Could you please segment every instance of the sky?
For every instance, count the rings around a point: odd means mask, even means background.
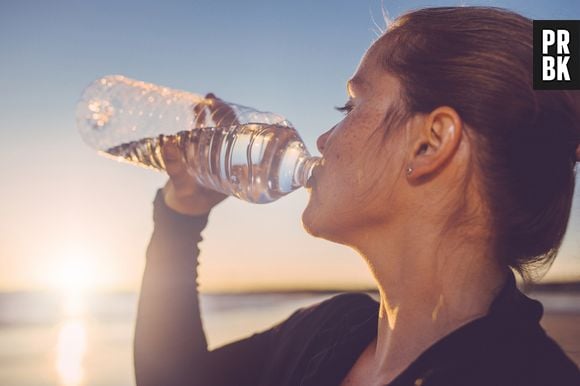
[[[529,1],[525,0],[497,1],[312,1],[304,0],[282,1],[52,1],[0,0],[0,140],[4,146],[0,154],[0,291],[51,289],[62,287],[137,291],[144,264],[144,254],[152,229],[152,201],[156,191],[167,180],[163,174],[102,158],[82,142],[75,126],[75,105],[83,89],[93,80],[108,74],[116,74],[202,94],[210,91],[229,101],[283,114],[294,124],[314,154],[316,138],[342,118],[333,108],[345,103],[345,83],[354,72],[361,57],[384,25],[382,7],[393,17],[413,8],[441,5],[491,5],[509,8],[534,19],[580,19],[580,3],[576,0]],[[231,198],[213,210],[203,239],[200,272],[201,289],[211,291],[245,289],[281,288],[366,287],[373,283],[364,261],[348,248],[311,237],[303,230],[300,219],[308,198],[305,191],[298,191],[269,205],[255,205]],[[580,277],[580,195],[577,188],[570,227],[563,248],[546,279],[559,280]]]

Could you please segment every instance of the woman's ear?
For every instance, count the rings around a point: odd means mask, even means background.
[[[446,106],[441,106],[424,116],[424,119],[418,121],[416,129],[418,134],[415,140],[412,144],[411,151],[408,157],[408,164],[406,170],[407,178],[416,181],[423,178],[434,175],[444,168],[447,163],[451,160],[459,145],[462,134],[463,127],[463,123],[457,112],[453,108]]]

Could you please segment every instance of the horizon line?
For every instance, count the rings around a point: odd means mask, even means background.
[[[230,295],[275,294],[329,294],[347,292],[377,293],[379,288],[366,286],[362,287],[353,286],[337,287],[287,287],[256,287],[226,288],[204,289],[198,290],[200,295]],[[524,283],[518,280],[518,286],[525,292],[538,290],[545,291],[580,291],[580,278],[572,280]],[[57,294],[62,291],[53,289],[43,288],[31,289],[0,289],[0,294],[26,294],[53,293]],[[87,290],[86,294],[120,294],[124,293],[131,294],[138,294],[139,290],[124,288],[113,288],[109,289],[101,289]]]

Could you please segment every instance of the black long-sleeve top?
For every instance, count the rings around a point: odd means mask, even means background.
[[[140,296],[134,347],[136,381],[138,386],[245,386],[312,386],[339,385],[365,347],[376,337],[379,304],[366,294],[342,294],[310,307],[299,309],[282,322],[266,330],[208,352],[201,319],[196,278],[201,232],[207,224],[207,216],[187,216],[175,212],[166,206],[160,190],[154,200],[154,230],[147,252],[147,259]],[[580,385],[579,369],[546,334],[539,324],[542,313],[542,305],[518,292],[513,274],[491,306],[488,315],[471,322],[448,335],[426,350],[388,386],[466,386],[470,385],[519,386],[555,386]]]

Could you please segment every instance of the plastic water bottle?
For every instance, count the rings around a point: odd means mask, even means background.
[[[205,98],[199,95],[113,75],[96,80],[84,91],[77,107],[77,124],[84,141],[104,155],[156,170],[164,170],[165,166],[161,154],[161,147],[166,140],[175,140],[187,165],[189,174],[205,187],[255,203],[266,203],[271,202],[306,184],[314,168],[321,158],[310,156],[297,132],[285,118],[279,115],[225,102],[216,98]]]

